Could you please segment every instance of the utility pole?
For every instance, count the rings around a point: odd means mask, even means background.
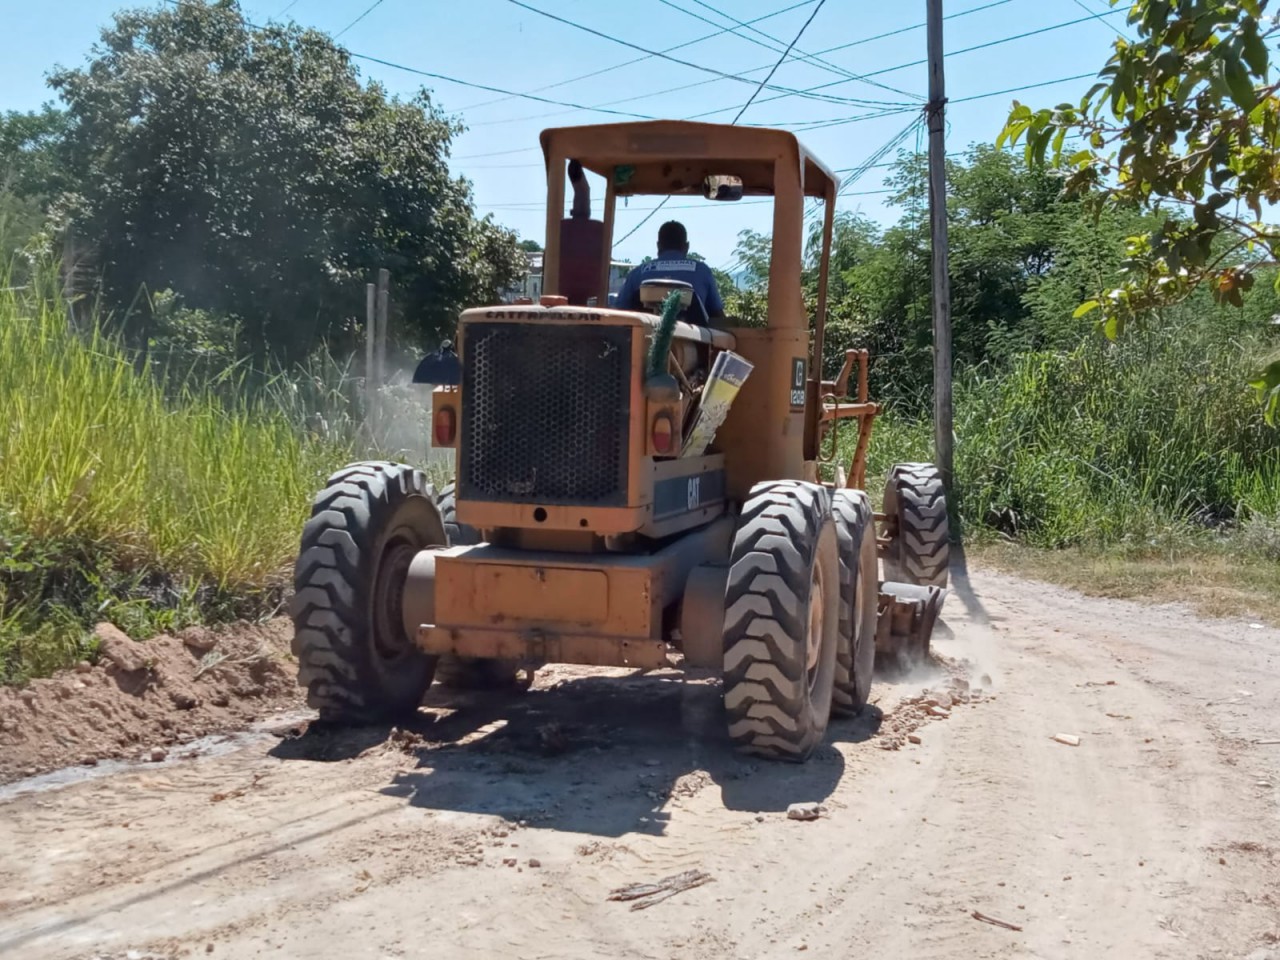
[[[945,97],[942,0],[926,0],[929,95],[927,107],[929,188],[931,243],[934,397],[935,459],[947,491],[951,491],[953,468],[952,366],[949,267],[945,165]]]
[[[366,286],[366,354],[365,377],[365,426],[371,438],[377,435],[376,415],[375,408],[377,397],[376,346],[377,338],[376,285],[369,282]]]
[[[382,390],[386,382],[386,344],[388,325],[389,269],[380,268],[378,272],[375,308],[376,321],[375,325],[376,339],[375,362],[375,392],[373,406],[375,430],[375,437],[381,438],[381,434],[384,424],[384,415]]]

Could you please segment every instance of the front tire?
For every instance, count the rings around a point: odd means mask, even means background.
[[[480,532],[473,527],[458,523],[456,513],[456,484],[451,482],[441,489],[437,503],[448,541],[450,546],[465,545],[475,545],[481,542]]]
[[[421,550],[447,543],[433,491],[422,472],[409,466],[383,461],[354,463],[333,474],[313,504],[311,517],[304,528],[291,609],[295,632],[291,647],[299,662],[298,683],[307,689],[307,701],[326,722],[369,723],[415,712],[432,678],[437,659],[422,652],[404,629],[401,613],[405,578],[412,557]]]
[[[832,520],[829,493],[818,484],[795,481],[774,481],[755,485],[742,509],[733,542],[727,588],[724,639],[724,697],[730,739],[744,752],[798,762],[807,759],[826,733],[831,711],[838,624],[839,568],[835,526]]]
[[[932,464],[922,463],[896,464],[890,471],[884,492],[884,513],[891,521],[893,530],[885,557],[885,581],[946,588],[948,581],[949,551],[949,522],[946,495],[940,474]]]
[[[854,716],[861,712],[869,698],[875,659],[875,635],[878,613],[878,566],[873,511],[865,492],[837,488],[832,499],[839,547],[840,594],[839,633],[834,681],[833,710],[839,715]]]

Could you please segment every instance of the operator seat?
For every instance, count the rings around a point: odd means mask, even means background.
[[[661,314],[663,303],[671,292],[678,292],[681,296],[681,309],[677,319],[696,325],[705,327],[709,326],[710,322],[705,305],[690,283],[673,279],[656,278],[641,281],[639,292],[642,308],[653,313]]]

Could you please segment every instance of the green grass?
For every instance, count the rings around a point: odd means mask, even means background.
[[[954,519],[973,557],[997,568],[1059,583],[1099,596],[1186,602],[1208,615],[1247,614],[1280,624],[1280,430],[1265,425],[1254,396],[1244,386],[1253,363],[1275,347],[1265,334],[1234,331],[1222,322],[1185,322],[1114,344],[1091,339],[1072,352],[1024,355],[1008,369],[967,371],[956,382]],[[888,466],[906,460],[932,460],[932,426],[903,420],[890,412],[877,422],[870,450],[867,485],[877,506]],[[851,454],[854,430],[841,437],[844,456]]]
[[[0,683],[45,674],[91,652],[87,631],[97,620],[109,619],[136,637],[202,622],[268,615],[280,607],[310,500],[333,468],[367,453],[359,436],[359,384],[348,368],[323,356],[305,370],[265,376],[236,365],[220,370],[143,367],[109,338],[94,330],[71,331],[49,271],[35,271],[25,290],[0,289],[0,572]],[[1265,425],[1244,383],[1251,363],[1273,346],[1264,335],[1188,321],[1114,345],[1091,339],[1072,352],[1027,354],[1003,370],[968,370],[956,383],[956,521],[966,540],[997,564],[1008,563],[1007,544],[1040,548],[1012,565],[1098,594],[1190,597],[1212,613],[1233,606],[1274,618],[1265,598],[1280,589],[1280,432]],[[931,459],[931,426],[898,418],[891,409],[876,425],[869,452],[868,487],[878,503],[886,471],[894,462]],[[378,455],[415,462],[427,427],[421,411],[392,389],[387,394],[394,421]],[[841,435],[842,456],[849,456],[855,432],[847,426]],[[323,437],[312,432],[317,411],[331,424]]]
[[[1267,426],[1246,383],[1249,367],[1270,347],[1259,334],[1234,336],[1208,323],[1173,327],[1113,344],[1091,339],[1072,352],[1025,354],[1008,369],[968,371],[956,383],[956,518],[968,538],[1002,536],[1040,547],[1131,545],[1146,547],[1272,522],[1280,515],[1280,430]],[[868,485],[876,491],[890,463],[932,457],[931,425],[895,419],[891,411],[876,424],[869,457]],[[854,437],[851,429],[842,439],[847,452]]]
[[[0,681],[12,682],[65,665],[89,652],[86,629],[96,620],[109,619],[136,636],[193,622],[268,614],[279,606],[311,499],[331,469],[352,458],[349,442],[310,439],[294,412],[256,392],[252,401],[226,380],[203,384],[139,372],[130,357],[102,333],[70,331],[61,299],[36,280],[27,290],[0,292],[0,570]]]

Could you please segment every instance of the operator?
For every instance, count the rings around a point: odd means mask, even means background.
[[[724,306],[713,273],[706,263],[688,257],[689,245],[686,229],[682,223],[673,220],[663,224],[658,231],[658,258],[638,265],[630,270],[617,297],[616,308],[627,310],[641,310],[640,287],[642,281],[650,279],[680,280],[692,284],[695,296],[702,302],[708,320],[724,318]]]

